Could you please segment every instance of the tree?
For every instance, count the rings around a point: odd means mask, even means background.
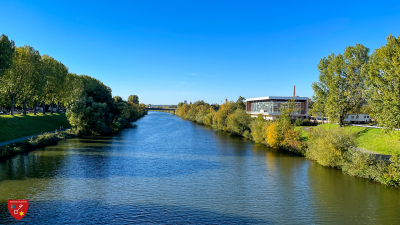
[[[42,55],[43,66],[43,70],[42,70],[46,77],[46,82],[44,86],[44,98],[45,102],[49,104],[50,106],[51,113],[53,113],[53,107],[55,101],[59,102],[62,98],[62,88],[65,83],[66,76],[68,72],[68,68],[64,66],[61,62],[57,61],[52,57],[47,55]],[[45,106],[43,103],[43,113],[45,113]]]
[[[368,88],[366,92],[366,98],[380,126],[381,126],[387,129],[392,129],[400,127],[400,35],[397,39],[391,35],[387,37],[387,44],[375,50],[375,51],[371,56],[369,63],[365,66],[364,71],[366,75],[366,81]]]
[[[93,98],[89,97],[90,98],[83,97],[71,105],[69,109],[66,114],[68,120],[73,128],[77,133],[86,135],[91,134],[93,135],[109,133],[111,130],[108,125],[112,121],[106,119],[110,118],[107,114],[109,113],[109,109],[105,103],[97,103],[93,101]]]
[[[20,90],[23,86],[24,78],[29,70],[31,61],[31,56],[29,53],[29,49],[24,47],[17,48],[13,57],[13,62],[11,67],[5,73],[2,79],[2,86],[8,96],[10,103],[11,111],[10,109],[11,115],[14,115],[14,108],[15,100],[20,92]]]
[[[66,77],[65,83],[62,88],[63,88],[62,100],[61,101],[64,106],[70,105],[71,104],[75,101],[79,99],[82,94],[83,90],[83,85],[82,81],[79,76],[73,73],[68,73]]]
[[[38,95],[38,93],[43,85],[45,81],[45,76],[41,72],[42,63],[40,53],[32,47],[28,46],[23,46],[25,47],[18,48],[19,54],[20,52],[20,57],[24,57],[24,64],[20,65],[22,72],[24,75],[22,82],[24,84],[21,86],[19,96],[22,101],[23,105],[23,114],[26,115],[26,109],[27,103],[34,95]]]
[[[124,102],[122,98],[123,97],[118,96],[114,96],[113,99],[115,103],[117,103]]]
[[[11,67],[12,66],[13,58],[15,50],[15,45],[14,41],[8,39],[8,38],[6,35],[2,34],[0,38],[0,78],[4,75],[5,71]]]
[[[237,109],[234,113],[229,115],[227,119],[227,128],[229,132],[234,135],[242,135],[246,132],[244,131],[250,131],[250,125],[251,119],[250,115],[248,115],[244,109]]]
[[[328,115],[331,122],[338,122],[340,127],[343,125],[343,121],[348,112],[361,106],[363,99],[363,92],[365,88],[364,80],[361,71],[362,66],[369,61],[369,49],[360,44],[355,45],[357,46],[347,47],[343,54],[334,55],[333,53],[327,57],[321,59],[318,65],[318,69],[320,73],[318,82],[313,83],[314,94],[317,96],[316,100],[323,100],[324,109]]]
[[[137,95],[130,95],[128,98],[128,102],[133,102],[131,103],[139,104],[139,99]]]
[[[234,110],[238,109],[246,110],[246,107],[245,98],[241,96],[239,96],[236,102],[235,102],[233,110],[236,111]]]
[[[111,93],[111,88],[105,85],[100,81],[96,79],[86,75],[81,75],[80,77],[82,81],[84,88],[83,92],[81,97],[92,97],[94,101],[94,102],[105,103],[110,107],[112,106],[113,101]]]

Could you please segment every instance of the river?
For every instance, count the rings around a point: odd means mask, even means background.
[[[16,221],[8,212],[7,199],[26,199],[30,200],[28,214],[19,222],[30,224],[80,224],[84,223],[107,224],[157,223],[162,224],[339,224],[400,224],[400,190],[367,180],[346,175],[338,170],[321,166],[310,160],[266,147],[241,138],[184,120],[176,116],[162,112],[149,112],[149,114],[135,123],[133,127],[125,129],[112,136],[64,140],[55,145],[17,156],[0,164],[0,224],[14,223]]]

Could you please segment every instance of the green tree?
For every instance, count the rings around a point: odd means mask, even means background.
[[[389,129],[397,128],[400,127],[400,36],[397,38],[391,35],[387,37],[387,44],[375,50],[375,51],[371,56],[369,63],[365,66],[364,71],[366,75],[366,82],[368,86],[366,94],[366,98],[380,126]]]
[[[128,102],[133,102],[131,103],[139,104],[139,99],[137,95],[130,95],[128,98]]]
[[[96,79],[86,75],[81,75],[80,77],[82,81],[84,88],[83,92],[81,97],[92,97],[95,102],[99,102],[106,103],[110,108],[112,105],[113,101],[111,93],[111,88],[105,85],[100,81]]]
[[[21,47],[17,48],[13,57],[13,62],[11,68],[7,70],[2,78],[2,89],[6,92],[10,102],[11,111],[11,115],[14,115],[14,109],[15,101],[24,85],[24,78],[28,74],[31,67],[31,56],[29,48]]]
[[[15,45],[14,41],[8,39],[8,38],[6,35],[2,34],[0,38],[0,78],[4,75],[5,71],[11,67],[12,66],[13,58],[15,50]]]
[[[45,75],[46,79],[46,82],[44,86],[44,99],[46,103],[50,105],[51,114],[53,112],[54,106],[54,102],[57,101],[58,105],[62,99],[63,91],[63,87],[65,83],[66,77],[68,73],[68,68],[60,62],[56,60],[52,57],[47,55],[43,55],[42,58],[43,63],[43,67],[42,71]],[[43,103],[43,109],[45,106]],[[45,110],[42,111],[45,113]]]
[[[251,119],[250,115],[248,115],[244,109],[237,109],[234,113],[229,115],[227,119],[227,128],[230,133],[236,135],[244,135],[245,131],[250,131],[250,125]]]
[[[38,51],[32,47],[28,46],[23,46],[25,47],[18,48],[18,50],[20,57],[24,57],[24,64],[20,65],[23,70],[24,76],[22,82],[23,84],[20,89],[19,97],[22,101],[23,109],[23,114],[26,115],[26,110],[27,102],[30,101],[33,96],[37,95],[45,81],[45,77],[43,73],[41,73],[42,64],[41,57]]]
[[[72,127],[78,134],[91,135],[105,134],[110,132],[111,130],[108,125],[112,121],[106,120],[111,117],[109,115],[108,117],[109,109],[106,103],[98,103],[94,102],[92,97],[88,98],[84,97],[73,103],[67,112],[66,116]]]
[[[122,98],[123,97],[118,96],[114,96],[113,99],[115,103],[117,103],[124,102]]]
[[[83,90],[83,85],[82,81],[79,76],[73,73],[68,73],[66,77],[65,84],[61,87],[63,88],[63,92],[61,101],[64,106],[70,105],[71,104],[75,101],[79,99],[82,94]]]
[[[363,99],[363,92],[365,89],[364,79],[361,72],[362,66],[369,61],[369,49],[360,44],[355,45],[357,46],[347,47],[343,54],[332,54],[320,60],[318,67],[320,73],[319,78],[319,82],[314,82],[312,86],[313,87],[315,96],[317,96],[316,100],[324,100],[324,107],[329,117],[331,122],[338,122],[340,127],[343,125],[343,121],[348,112],[359,107],[362,103]]]
[[[266,130],[270,122],[263,119],[263,115],[259,114],[256,119],[253,119],[250,124],[252,139],[257,143],[264,143],[267,137],[267,133]]]

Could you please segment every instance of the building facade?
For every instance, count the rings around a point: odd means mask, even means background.
[[[262,97],[246,99],[246,109],[247,113],[251,115],[251,117],[256,117],[261,114],[265,120],[274,120],[279,118],[281,104],[286,102],[289,100],[294,99],[296,104],[296,112],[291,116],[295,119],[304,119],[308,118],[308,97],[291,97],[271,96]]]

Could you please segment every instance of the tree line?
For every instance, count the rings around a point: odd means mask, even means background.
[[[40,55],[39,51],[30,46],[16,47],[14,41],[10,40],[4,33],[0,38],[0,106],[3,105],[10,107],[10,114],[14,116],[14,106],[21,106],[23,109],[23,114],[26,115],[28,106],[33,108],[36,115],[36,106],[42,105],[44,115],[46,112],[46,105],[50,107],[50,112],[53,113],[55,105],[58,113],[61,106],[67,108],[67,117],[71,125],[78,133],[85,134],[102,134],[114,131],[145,115],[147,112],[144,104],[139,105],[139,99],[137,95],[131,95],[126,102],[119,96],[112,97],[111,89],[100,81],[87,75],[79,75],[69,72],[68,68],[61,62],[48,55]]]
[[[318,69],[320,74],[318,81],[313,83],[312,87],[314,91],[313,102],[314,100],[313,113],[320,113],[328,116],[331,122],[336,122],[341,126],[346,115],[351,112],[355,113],[366,112],[366,111],[374,117],[380,125],[386,129],[400,128],[400,36],[397,38],[389,34],[386,45],[377,49],[370,55],[370,50],[361,44],[347,47],[343,53],[336,55],[332,53],[328,56],[321,59],[318,65]]]
[[[252,118],[246,112],[245,98],[240,96],[236,102],[232,101],[227,101],[221,105],[211,105],[203,101],[197,101],[192,104],[179,103],[175,113],[178,116],[191,121],[210,126],[218,130],[222,130],[230,133],[233,135],[243,136],[253,140],[257,143],[264,143],[272,147],[284,148],[301,154],[305,154],[305,144],[301,137],[300,131],[294,131],[294,125],[308,125],[309,121],[307,120],[300,121],[302,120],[293,121],[292,116],[296,109],[296,103],[292,100],[282,104],[280,109],[281,113],[279,117],[279,120],[271,121],[264,120],[260,114],[257,118]]]

